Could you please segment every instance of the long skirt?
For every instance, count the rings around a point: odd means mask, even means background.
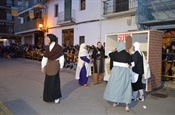
[[[143,89],[142,79],[142,75],[139,75],[138,79],[136,83],[132,83],[132,87],[133,91],[137,91],[141,89]]]
[[[122,103],[127,103],[127,104],[131,103],[132,91],[131,84],[131,80],[129,74],[129,68],[120,67],[114,66],[112,69],[110,77],[105,90],[104,93],[104,94],[103,98],[108,101]]]
[[[80,76],[79,83],[80,85],[84,85],[87,84],[88,80],[88,77],[85,75],[87,74],[86,67],[84,65],[80,71]]]
[[[50,76],[46,75],[45,78],[44,86],[43,99],[45,102],[53,102],[54,100],[62,97],[61,93],[60,78],[59,73],[53,76]]]

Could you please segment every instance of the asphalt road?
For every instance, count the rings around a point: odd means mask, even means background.
[[[96,86],[92,85],[92,79],[90,76],[89,81],[90,87],[88,88],[83,87],[79,86],[77,81],[74,79],[75,71],[71,70],[63,70],[60,75],[61,76],[62,96],[60,104],[48,103],[43,102],[42,97],[43,91],[44,75],[40,71],[40,62],[26,59],[10,59],[0,58],[0,115],[8,115],[12,114],[17,115],[175,115],[175,89],[166,88],[151,92],[151,93],[147,94],[145,102],[132,102],[130,106],[132,111],[126,113],[123,103],[118,107],[113,107],[110,102],[106,102],[103,98],[103,93],[106,85],[105,81],[102,85]]]

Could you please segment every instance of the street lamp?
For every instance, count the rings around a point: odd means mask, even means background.
[[[38,27],[44,32],[48,32],[48,28],[47,27],[43,27],[43,24],[39,24]]]

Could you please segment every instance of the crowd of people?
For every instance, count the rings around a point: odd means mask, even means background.
[[[41,55],[44,51],[44,46],[40,45],[41,44],[36,45],[32,45],[26,44],[22,45],[11,43],[13,44],[11,44],[8,46],[0,45],[0,57],[11,58],[17,58],[21,57],[19,58],[26,57],[24,56],[26,52],[32,51],[41,52]]]
[[[80,46],[78,45],[73,46],[69,45],[64,45],[63,43],[63,47],[62,45],[65,59],[64,67],[66,68],[75,70],[77,66],[78,59],[79,49],[80,51]],[[92,55],[92,53],[94,46],[92,45],[93,46],[87,45],[87,50],[89,55]]]
[[[167,46],[165,45],[162,46],[162,74],[165,75],[171,75],[169,76],[175,75],[175,42],[172,42],[171,44]]]
[[[41,56],[42,57],[45,50],[45,48],[46,46],[38,44],[36,45],[32,45],[26,44],[22,45],[16,44],[11,44],[8,46],[0,45],[0,57],[9,58],[22,58],[26,57],[27,58],[25,55],[28,53],[26,52],[39,52]],[[63,47],[62,45],[65,60],[64,64],[64,68],[75,70],[77,66],[78,57],[79,49],[79,45],[71,46],[73,45],[64,45],[63,43]],[[91,54],[92,54],[93,48],[95,46],[90,46],[89,44],[88,49],[88,53]],[[33,60],[32,56],[31,57]]]

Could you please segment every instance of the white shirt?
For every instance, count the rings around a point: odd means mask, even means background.
[[[46,66],[48,59],[48,58],[43,56],[41,63],[41,68],[44,68]],[[57,59],[55,60],[59,60],[60,66],[60,68],[63,68],[64,64],[64,55],[63,55]],[[55,44],[55,42],[52,42],[49,47],[49,51],[51,51],[53,48]]]

